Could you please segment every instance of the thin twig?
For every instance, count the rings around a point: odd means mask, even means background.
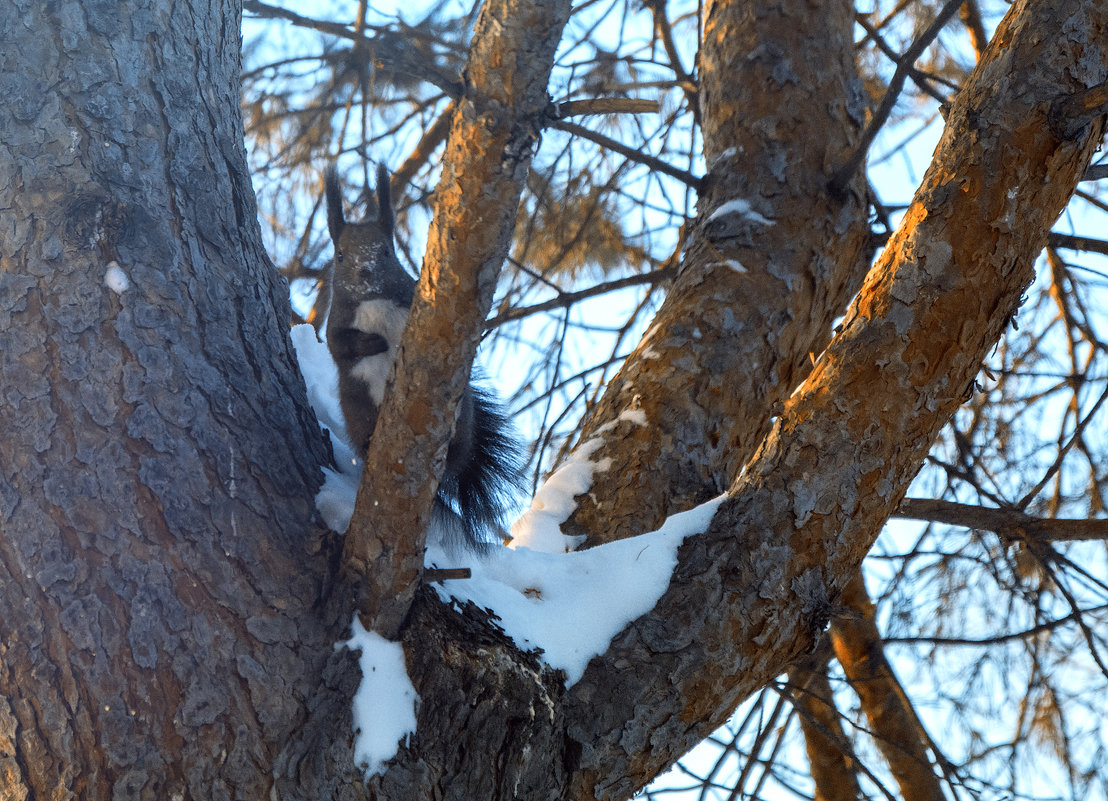
[[[907,645],[920,644],[962,646],[982,646],[986,647],[1029,638],[1045,632],[1051,631],[1072,622],[1076,622],[1080,614],[1095,613],[1108,610],[1107,604],[1072,613],[1063,617],[1045,622],[1021,631],[978,639],[969,638],[917,636],[911,637],[886,637],[882,640],[888,644],[903,644]]]
[[[266,4],[256,0],[244,0],[243,9],[265,18],[284,19],[297,26],[347,39],[372,51],[374,43],[374,39],[356,31],[345,25],[306,17],[286,9]],[[430,63],[414,62],[401,65],[392,60],[375,55],[375,59],[381,62],[391,70],[412,76],[435,86],[453,98],[459,97],[462,91],[461,82],[443,74]]]
[[[604,135],[597,133],[577,124],[564,120],[556,120],[551,123],[552,127],[588,140],[617,153],[632,161],[643,164],[657,171],[679,180],[695,190],[699,191],[702,182],[702,178],[697,177],[688,172],[675,167],[660,159],[642,152]]]
[[[556,308],[566,308],[582,300],[628,287],[643,284],[655,284],[670,280],[676,272],[672,267],[663,267],[647,273],[632,275],[573,292],[558,292],[557,296],[546,301],[526,307],[510,309],[491,318],[485,324],[486,331],[512,321]]]
[[[886,122],[896,103],[915,62],[938,34],[961,4],[962,0],[947,0],[932,23],[919,37],[898,61],[896,69],[880,105],[863,135],[858,147],[849,160],[835,173],[830,182],[829,189],[835,195],[841,194],[863,162],[868,151],[877,134]]]

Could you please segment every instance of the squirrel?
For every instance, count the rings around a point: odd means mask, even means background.
[[[330,304],[326,324],[326,342],[338,369],[339,398],[351,443],[358,455],[364,457],[377,420],[386,385],[415,293],[416,283],[399,263],[394,244],[394,219],[387,168],[379,164],[376,176],[376,215],[355,223],[345,220],[340,183],[333,166],[324,174],[328,228],[334,247],[330,283]],[[455,432],[450,444],[433,514],[447,546],[461,545],[479,553],[495,538],[503,539],[502,518],[505,504],[519,484],[522,468],[521,449],[503,409],[492,393],[469,382],[457,408]]]

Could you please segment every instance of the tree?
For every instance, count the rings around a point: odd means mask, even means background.
[[[0,747],[6,797],[622,798],[631,795],[723,723],[739,703],[787,672],[818,725],[808,741],[828,734],[846,774],[853,770],[817,646],[830,620],[836,657],[851,677],[853,642],[880,646],[857,570],[944,428],[965,400],[1033,278],[1033,264],[1103,136],[1106,12],[1097,2],[1016,2],[947,111],[946,131],[914,199],[871,270],[870,192],[861,165],[882,111],[868,120],[853,55],[853,10],[848,4],[705,4],[697,73],[682,68],[664,3],[650,3],[660,41],[703,140],[704,178],[655,162],[650,164],[696,187],[698,203],[652,326],[579,425],[609,465],[562,527],[591,546],[655,528],[668,515],[726,491],[708,529],[685,540],[670,585],[653,610],[626,627],[571,688],[533,654],[520,652],[478,609],[451,610],[421,582],[424,526],[454,415],[510,244],[521,196],[542,198],[542,170],[527,184],[538,136],[550,126],[585,137],[546,96],[552,67],[570,15],[569,3],[490,0],[480,10],[459,80],[446,56],[396,64],[442,90],[449,108],[414,153],[445,143],[420,287],[367,465],[355,518],[344,539],[321,529],[311,501],[327,458],[289,347],[286,292],[262,247],[239,113],[238,7],[138,0],[121,5],[13,2],[0,18],[5,40],[0,308],[2,392]],[[401,641],[420,702],[417,731],[382,775],[363,781],[351,758],[349,701],[360,676],[350,652],[336,649],[357,610],[363,624]],[[362,15],[335,77],[364,90],[378,60]],[[927,756],[911,720],[890,727],[907,762],[886,751],[896,779]],[[829,798],[854,789],[812,767],[818,790]],[[916,44],[921,49],[961,4],[946,2]],[[911,49],[888,83],[892,99],[915,68]],[[1018,544],[1045,565],[1045,539],[1025,535]],[[644,413],[647,427],[620,417],[630,408]]]

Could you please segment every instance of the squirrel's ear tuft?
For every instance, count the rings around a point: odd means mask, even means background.
[[[378,211],[378,224],[387,236],[392,237],[394,230],[394,220],[391,199],[390,179],[388,171],[384,164],[378,163],[376,177],[376,191]]]
[[[337,248],[341,235],[346,223],[344,216],[342,194],[337,173],[335,167],[332,165],[327,168],[324,178],[328,226],[333,243]]]

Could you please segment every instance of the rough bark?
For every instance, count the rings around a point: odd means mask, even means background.
[[[811,646],[886,519],[893,512],[943,424],[957,408],[985,356],[1017,308],[1049,229],[1068,199],[1103,132],[1100,120],[1074,140],[1057,139],[1050,117],[1059,98],[1100,82],[1108,68],[1105,7],[1094,2],[1023,2],[1012,6],[982,61],[955,102],[934,159],[901,227],[868,277],[841,330],[786,408],[705,535],[686,540],[668,590],[650,614],[630,625],[589,668],[567,697],[566,726],[583,751],[572,777],[574,797],[623,798],[721,723],[735,703],[766,683]]]
[[[828,178],[858,144],[865,113],[852,55],[853,9],[851,3],[790,0],[780,3],[711,2],[706,4],[699,93],[708,171],[680,271],[650,330],[609,386],[581,435],[582,442],[599,436],[604,442],[592,458],[611,461],[608,470],[598,472],[562,531],[594,545],[655,528],[666,516],[724,492],[766,432],[771,411],[798,384],[830,337],[833,317],[841,314],[865,273],[868,259],[865,190],[860,175],[840,197],[827,192]],[[751,213],[714,214],[730,200],[746,200]],[[629,409],[642,409],[649,425],[615,422]]]
[[[390,391],[386,395],[366,460],[366,469],[346,541],[344,563],[356,576],[367,577],[361,603],[364,625],[395,638],[420,581],[426,526],[455,422],[455,408],[465,386],[511,236],[524,181],[549,103],[547,88],[555,50],[569,14],[569,1],[498,0],[484,4],[476,26],[463,86],[447,142],[443,176],[436,191],[434,217],[416,297],[398,353]]]
[[[4,54],[0,168],[12,174],[0,199],[3,460],[0,464],[0,606],[6,626],[0,669],[0,730],[12,786],[36,797],[243,798],[625,798],[723,721],[737,702],[774,678],[815,642],[848,581],[1016,306],[1034,258],[1102,133],[1099,121],[1071,142],[1050,119],[1056,98],[1102,82],[1108,69],[1106,9],[1090,0],[1016,3],[958,101],[923,187],[836,338],[785,410],[707,532],[685,542],[670,587],[654,610],[627,628],[569,692],[534,660],[421,593],[401,633],[421,702],[418,731],[384,776],[365,787],[350,763],[348,702],[357,674],[348,657],[331,649],[333,610],[350,611],[341,595],[317,605],[331,570],[308,525],[318,448],[283,334],[283,292],[260,251],[236,119],[237,37],[196,38],[234,29],[235,8],[190,9],[187,3],[126,5],[10,3],[0,14],[0,30],[21,32],[19,59]],[[466,204],[504,185],[459,170]],[[104,286],[105,267],[114,260],[132,279],[121,296]],[[430,316],[425,324],[444,337],[470,335]],[[689,348],[712,371],[717,348]],[[493,225],[473,246],[495,251]],[[446,295],[430,273],[422,291]],[[440,376],[455,374],[456,363],[443,356]],[[753,190],[743,196],[768,218]]]
[[[239,46],[235,5],[160,2],[48,3],[13,0],[0,5],[0,87],[0,505],[0,794],[6,798],[267,798],[275,746],[298,724],[334,637],[312,611],[328,572],[311,505],[324,452],[288,342],[287,290],[263,252],[243,148],[238,92]]]

